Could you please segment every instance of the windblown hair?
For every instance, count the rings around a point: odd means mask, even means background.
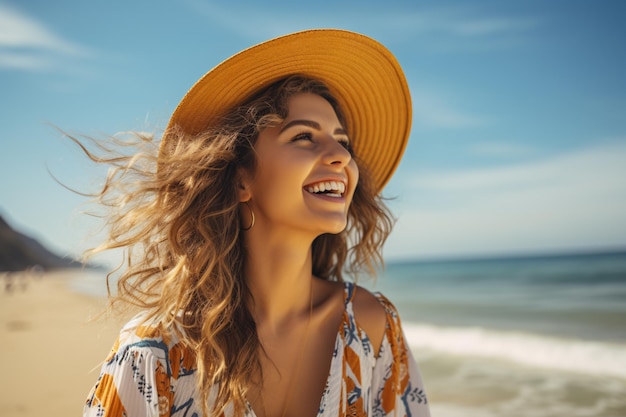
[[[287,116],[289,98],[298,93],[314,93],[326,99],[333,107],[344,127],[345,120],[339,105],[326,86],[318,81],[297,75],[281,80],[258,92],[240,106],[231,110],[221,118],[218,124],[192,137],[175,128],[165,131],[161,151],[150,135],[134,134],[128,140],[115,139],[112,146],[95,140],[97,151],[91,151],[80,139],[72,138],[93,161],[112,166],[104,186],[95,196],[96,201],[107,209],[108,240],[87,255],[118,248],[125,248],[124,264],[120,269],[116,296],[111,295],[112,301],[124,301],[147,311],[146,319],[160,319],[165,327],[179,329],[184,342],[196,353],[201,398],[208,398],[212,389],[215,400],[208,413],[213,416],[220,415],[231,402],[236,415],[244,415],[248,387],[262,380],[259,358],[262,351],[253,318],[247,307],[252,298],[243,275],[246,255],[243,243],[237,190],[241,168],[254,172],[255,163],[254,145],[261,129],[281,123]],[[360,178],[349,210],[347,228],[339,234],[324,234],[315,239],[312,246],[313,274],[326,280],[343,281],[345,273],[355,278],[363,273],[372,274],[382,263],[382,246],[392,228],[392,217],[374,186],[366,167],[354,156],[360,169]]]

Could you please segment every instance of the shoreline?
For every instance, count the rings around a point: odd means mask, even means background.
[[[101,363],[106,358],[124,320],[108,313],[100,314],[106,309],[107,298],[86,295],[72,289],[70,284],[84,276],[84,271],[71,269],[40,273],[15,273],[11,275],[14,280],[11,291],[7,291],[5,284],[7,276],[3,276],[0,297],[0,367],[3,371],[0,375],[0,415],[7,417],[55,416],[81,415],[84,402],[98,377]]]

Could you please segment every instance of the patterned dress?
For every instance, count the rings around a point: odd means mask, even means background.
[[[387,326],[379,353],[376,357],[371,343],[364,331],[356,325],[352,303],[356,287],[351,283],[345,283],[345,307],[342,322],[338,332],[328,377],[320,403],[318,417],[360,416],[379,417],[430,417],[429,410],[419,371],[405,340],[397,311],[387,298],[380,294],[376,294],[387,314]],[[142,318],[138,316],[131,320],[122,330],[119,338],[103,366],[99,379],[89,395],[84,408],[84,416],[115,417],[163,416],[168,417],[197,417],[202,415],[202,399],[198,397],[194,354],[172,335],[161,332],[158,326],[140,325]],[[256,417],[249,406],[245,417]],[[229,417],[228,409],[225,417]]]

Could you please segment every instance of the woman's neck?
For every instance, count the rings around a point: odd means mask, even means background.
[[[258,326],[262,325],[279,332],[283,329],[308,316],[312,294],[312,266],[311,243],[304,240],[269,239],[255,238],[253,234],[246,239],[247,252],[245,273],[245,277],[253,299],[250,304],[250,309]]]

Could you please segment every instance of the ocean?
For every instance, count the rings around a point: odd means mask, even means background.
[[[626,417],[626,252],[517,258],[481,259],[450,261],[390,262],[375,284],[366,285],[383,293],[392,300],[400,312],[405,333],[422,371],[434,416],[506,417]]]
[[[406,336],[422,371],[433,417],[626,417],[626,252],[570,255],[440,261],[389,262],[375,282],[364,281],[359,284],[386,295],[398,308]],[[74,287],[80,291],[98,295],[104,295],[101,274],[93,274],[87,279],[75,282]]]

